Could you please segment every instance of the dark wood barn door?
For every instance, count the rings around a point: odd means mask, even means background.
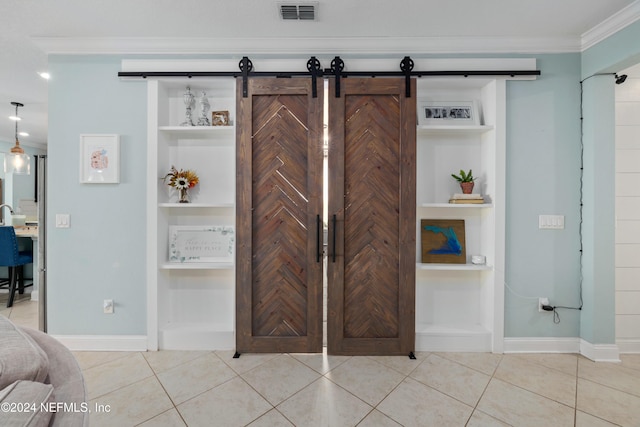
[[[341,81],[341,96],[336,98],[332,80],[329,89],[329,213],[328,278],[328,352],[332,354],[407,355],[414,350],[415,332],[415,241],[416,236],[415,175],[415,142],[416,120],[415,81],[412,81],[412,98],[406,98],[404,79],[366,79],[348,78]]]
[[[316,99],[312,97],[311,79],[285,79],[255,78],[248,81],[248,98],[242,96],[242,81],[238,80],[237,109],[238,148],[237,153],[237,236],[236,352],[322,352],[322,347],[322,200],[322,171],[323,153],[322,138],[323,92],[320,86]]]

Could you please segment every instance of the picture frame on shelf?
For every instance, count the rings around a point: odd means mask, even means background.
[[[421,219],[421,263],[466,264],[465,220]]]
[[[442,101],[418,100],[418,125],[440,125],[449,126],[468,125],[466,126],[480,125],[479,113],[476,101]]]
[[[212,114],[212,123],[211,121],[212,126],[229,126],[229,111],[213,111]]]
[[[108,184],[119,183],[119,162],[120,140],[119,135],[115,134],[80,134],[79,173],[79,177],[80,183],[93,184]]]
[[[235,227],[228,225],[213,225],[193,226],[169,225],[169,262],[174,263],[231,263],[234,261],[235,243]]]

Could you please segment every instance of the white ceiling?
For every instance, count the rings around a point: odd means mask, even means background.
[[[313,22],[280,21],[277,11],[278,0],[2,0],[0,16],[0,140],[13,141],[14,123],[6,117],[14,113],[11,101],[22,102],[20,129],[29,132],[31,136],[19,138],[24,145],[44,145],[47,140],[47,83],[36,74],[47,69],[47,53],[161,53],[266,54],[290,45],[290,53],[316,55],[321,45],[329,53],[340,54],[339,47],[346,44],[366,53],[400,52],[413,55],[448,52],[461,53],[547,52],[580,51],[640,18],[640,0],[318,0],[318,20]]]

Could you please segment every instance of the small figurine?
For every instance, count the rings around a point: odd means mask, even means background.
[[[200,98],[200,116],[197,125],[200,126],[210,126],[210,122],[208,116],[210,108],[210,105],[207,97],[205,91],[202,91],[202,95]]]
[[[192,107],[194,104],[195,99],[194,95],[190,92],[190,88],[191,87],[187,86],[187,92],[183,96],[183,100],[186,107],[185,117],[185,121],[180,126],[194,126],[192,119]]]

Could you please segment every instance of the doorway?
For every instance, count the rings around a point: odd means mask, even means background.
[[[239,81],[238,104],[238,177],[237,198],[238,252],[236,309],[237,315],[237,352],[322,352],[323,223],[328,224],[327,270],[328,334],[327,351],[331,354],[354,354],[407,355],[413,350],[415,333],[414,309],[415,301],[415,81],[411,97],[405,97],[404,79],[344,79],[339,97],[332,83],[328,93],[329,138],[328,157],[328,200],[323,201],[322,170],[324,153],[321,91],[313,98],[309,79],[249,79],[247,98],[243,98]]]

